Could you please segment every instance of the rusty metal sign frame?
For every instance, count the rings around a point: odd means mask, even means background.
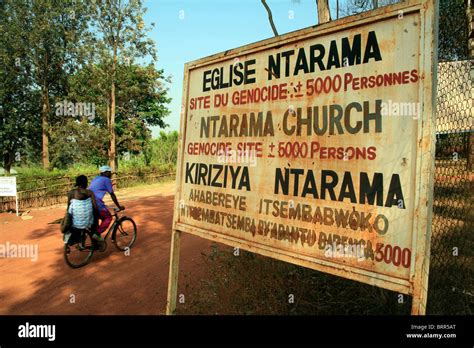
[[[251,44],[193,61],[185,64],[183,84],[183,91],[178,153],[178,162],[176,180],[177,184],[172,231],[168,291],[166,314],[173,314],[176,306],[179,266],[179,256],[181,232],[188,233],[213,241],[291,263],[409,295],[413,297],[412,314],[425,314],[427,294],[430,253],[432,203],[434,166],[436,81],[437,65],[437,44],[438,0],[412,0],[380,8],[375,10],[329,22]],[[182,181],[185,149],[184,142],[187,126],[187,109],[189,94],[189,76],[191,70],[240,56],[254,53],[280,45],[328,34],[341,30],[386,20],[401,14],[419,13],[421,28],[419,65],[422,78],[419,87],[420,102],[422,103],[422,126],[418,128],[418,143],[416,167],[415,204],[411,261],[409,281],[367,271],[351,269],[343,265],[314,259],[303,255],[298,255],[258,243],[249,243],[240,239],[217,233],[179,222],[177,216],[181,194],[180,182]]]

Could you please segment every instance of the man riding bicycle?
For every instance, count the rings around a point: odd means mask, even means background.
[[[120,205],[114,192],[111,179],[110,179],[112,175],[110,166],[101,166],[99,169],[100,175],[94,178],[90,184],[89,188],[94,194],[97,206],[99,216],[98,217],[101,221],[101,222],[97,229],[97,233],[100,234],[107,230],[112,220],[112,216],[106,206],[103,200],[106,193],[109,193],[113,201],[117,207],[121,210],[125,209],[125,206]],[[104,241],[102,237],[100,237],[99,241]]]

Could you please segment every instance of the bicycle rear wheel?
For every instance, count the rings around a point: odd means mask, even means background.
[[[91,260],[92,256],[94,252],[94,249],[91,237],[89,233],[84,233],[81,239],[72,245],[65,244],[64,255],[65,260],[68,265],[72,268],[79,268],[84,266],[88,264]]]
[[[112,237],[113,241],[118,250],[124,251],[128,248],[129,249],[132,247],[136,240],[137,234],[137,228],[135,222],[131,218],[127,217],[122,217],[119,221],[115,226]]]

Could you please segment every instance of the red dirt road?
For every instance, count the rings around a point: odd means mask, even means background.
[[[127,207],[125,213],[136,221],[138,229],[137,239],[129,257],[118,251],[108,238],[108,249],[104,253],[96,252],[90,264],[78,269],[72,269],[67,266],[63,258],[63,243],[58,224],[47,224],[62,217],[66,206],[32,209],[28,215],[33,217],[25,220],[12,214],[0,213],[0,244],[29,244],[38,246],[38,258],[36,262],[28,258],[0,258],[0,314],[165,314],[174,194],[174,181],[135,188],[131,188],[117,192],[118,200]],[[178,293],[186,294],[186,284],[196,282],[204,272],[201,261],[201,253],[209,249],[210,242],[184,233],[181,243],[180,274]]]

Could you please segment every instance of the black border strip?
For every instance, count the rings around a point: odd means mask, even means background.
[[[473,328],[474,324],[473,316],[293,316],[132,316],[0,316],[0,344],[1,348],[17,345],[52,346],[60,344],[117,345],[123,344],[136,346],[142,344],[168,345],[172,344],[205,345],[253,344],[264,345],[271,344],[298,345],[305,344],[318,345],[375,345],[380,346],[405,344],[430,347],[440,345],[472,347],[474,340]],[[18,338],[19,326],[26,323],[38,325],[55,325],[55,340],[51,342],[46,338]],[[409,333],[456,334],[456,338],[406,338]],[[424,326],[433,325],[435,329],[414,329],[412,325]],[[456,325],[451,329],[437,329],[438,325]]]

